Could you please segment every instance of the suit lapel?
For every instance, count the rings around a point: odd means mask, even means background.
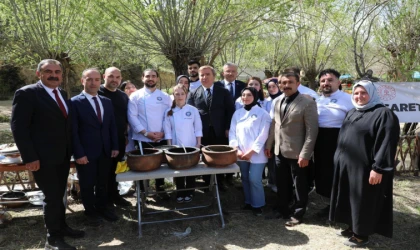
[[[87,109],[88,111],[86,112],[90,113],[90,114],[99,125],[99,122],[98,117],[90,102],[86,96],[82,93],[80,95],[81,103],[82,101],[83,105],[88,107]]]
[[[52,108],[51,109],[55,114],[60,116],[64,118],[64,116],[61,111],[60,108],[57,103],[52,97],[45,89],[42,85],[40,81],[38,81],[37,84],[38,92],[41,98],[41,100],[45,101],[48,107]]]
[[[301,97],[302,97],[301,94],[299,94],[290,105],[286,112],[286,113],[283,118],[283,120],[287,118],[290,113],[294,110],[298,103],[302,100]]]

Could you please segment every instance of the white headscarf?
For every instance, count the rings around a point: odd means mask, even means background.
[[[371,108],[379,104],[383,104],[377,92],[376,88],[372,82],[367,80],[362,80],[354,84],[352,91],[352,95],[351,99],[353,104],[357,110],[363,111]],[[362,86],[366,90],[368,94],[370,99],[369,100],[365,105],[358,105],[354,100],[354,94],[353,94],[357,86]]]

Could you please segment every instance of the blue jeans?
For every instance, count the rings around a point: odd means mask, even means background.
[[[245,197],[245,203],[250,205],[255,208],[259,208],[265,206],[265,197],[264,190],[262,182],[262,173],[266,164],[264,163],[252,163],[244,161],[238,161],[237,163],[240,167],[242,183]]]

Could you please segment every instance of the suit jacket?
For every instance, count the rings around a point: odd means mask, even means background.
[[[74,158],[78,159],[86,155],[89,161],[98,158],[103,151],[107,156],[111,157],[111,150],[118,150],[118,140],[113,108],[111,100],[103,96],[97,96],[99,97],[103,107],[103,120],[101,125],[98,119],[95,111],[86,96],[82,93],[70,99],[73,111],[72,120],[72,126],[73,128],[72,133],[74,153]]]
[[[235,80],[235,95],[232,99],[235,104],[236,99],[241,96],[241,91],[246,87],[246,83],[243,82],[238,80]],[[215,82],[215,85],[217,85],[221,87],[225,88],[224,80],[220,81]]]
[[[39,81],[35,84],[25,86],[16,91],[13,101],[12,115],[11,120],[11,128],[15,142],[20,152],[23,162],[27,163],[39,160],[41,165],[46,164],[52,165],[61,164],[66,161],[68,162],[72,154],[71,141],[71,108],[68,100],[66,102],[68,109],[68,115],[67,120],[63,115],[56,101],[52,98]],[[59,90],[64,100],[67,100],[67,93],[60,89]]]
[[[230,94],[228,90],[215,84],[214,84],[212,96],[212,102],[209,106],[206,102],[205,89],[201,86],[199,87],[189,95],[188,102],[191,105],[197,108],[199,111],[202,122],[203,128],[203,137],[209,137],[210,125],[212,125],[215,131],[216,137],[226,137],[225,130],[229,130],[232,116],[235,110],[233,101]]]
[[[269,136],[266,143],[266,149],[271,149],[275,141],[274,151],[276,155],[282,154],[286,158],[293,159],[297,159],[300,157],[306,159],[310,159],[313,152],[318,132],[318,116],[316,103],[300,94],[299,94],[289,106],[282,120],[280,117],[280,110],[281,104],[285,96],[281,96],[279,100],[276,103],[274,109],[274,117],[271,124]]]

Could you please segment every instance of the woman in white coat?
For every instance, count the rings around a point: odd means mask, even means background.
[[[262,173],[268,160],[264,153],[264,145],[268,136],[271,120],[269,115],[258,103],[258,91],[252,87],[245,87],[241,94],[241,99],[244,104],[243,108],[236,110],[232,118],[229,134],[229,145],[238,149],[238,159],[237,163],[241,171],[241,176],[245,198],[245,205],[241,208],[248,210],[253,210],[254,215],[258,216],[262,215],[262,208],[265,204],[265,198],[264,189],[262,183]]]
[[[196,147],[200,148],[202,133],[202,124],[198,109],[190,105],[186,104],[186,100],[188,92],[187,88],[181,84],[177,84],[173,90],[174,100],[171,108],[166,111],[164,119],[164,129],[165,137],[168,145],[172,145]],[[195,188],[195,176],[189,176],[187,177],[179,177],[174,179],[177,189],[191,188]],[[192,202],[194,190],[188,190],[186,191],[181,191],[177,193],[177,203]]]

